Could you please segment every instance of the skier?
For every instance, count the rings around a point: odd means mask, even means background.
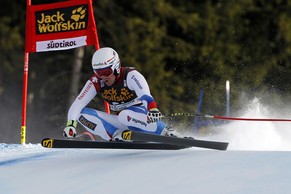
[[[131,67],[121,67],[120,60],[117,52],[113,48],[105,47],[96,51],[92,58],[92,66],[94,73],[85,85],[71,106],[68,112],[68,118],[67,125],[62,134],[69,139],[75,138],[77,134],[76,129],[78,121],[86,130],[95,135],[99,136],[105,140],[122,140],[121,135],[122,131],[126,129],[142,132],[168,136],[179,136],[179,134],[174,130],[167,127],[165,123],[161,121],[162,115],[158,108],[156,103],[150,92],[149,86],[144,76],[135,69]],[[103,99],[108,102],[111,110],[112,111],[118,114],[111,114],[90,108],[86,108],[87,104],[99,93]]]

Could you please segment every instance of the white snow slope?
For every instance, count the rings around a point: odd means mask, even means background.
[[[126,150],[55,150],[45,149],[38,145],[28,145],[24,147],[17,145],[9,145],[1,144],[0,179],[0,193],[6,194],[13,193],[37,194],[44,193],[57,193],[61,194],[70,193],[113,193],[136,194],[161,193],[177,193],[226,194],[230,193],[243,194],[260,193],[289,194],[291,189],[290,181],[291,175],[290,167],[291,163],[291,152],[259,151],[219,151],[191,149],[175,151],[148,151]]]
[[[245,122],[236,121],[217,129],[218,133],[212,136],[198,137],[200,138],[226,141],[230,142],[229,149],[225,151],[221,151],[193,148],[182,150],[168,151],[132,150],[72,149],[47,149],[38,144],[28,144],[24,146],[13,144],[0,144],[0,193],[7,194],[47,194],[95,193],[106,194],[177,194],[255,194],[289,194],[291,190],[291,140],[291,134],[290,123],[250,122]]]

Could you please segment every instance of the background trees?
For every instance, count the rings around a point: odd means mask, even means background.
[[[282,108],[290,98],[291,85],[291,11],[291,2],[284,0],[276,0],[272,1],[264,0],[227,1],[211,0],[202,1],[172,0],[149,0],[145,1],[123,0],[107,0],[99,1],[95,0],[93,4],[100,42],[100,46],[110,46],[118,50],[123,66],[134,66],[145,75],[148,80],[153,94],[158,102],[161,109],[165,114],[176,112],[192,112],[196,109],[200,90],[204,88],[205,94],[203,105],[203,112],[214,114],[224,114],[225,90],[225,81],[230,79],[231,87],[231,110],[233,114],[244,106],[245,102],[241,96],[246,93],[249,97],[262,95],[272,99],[271,103]],[[68,51],[31,54],[29,77],[28,141],[37,142],[45,135],[60,136],[65,123],[69,99],[73,95],[70,91],[70,83],[77,78],[72,73],[75,60],[75,50]],[[0,17],[0,89],[1,125],[0,130],[4,135],[0,137],[1,142],[18,142],[20,129],[23,57],[25,34],[25,3],[14,0],[1,0]],[[86,47],[84,51],[82,73],[79,82],[74,84],[79,90],[91,74],[91,57],[94,51],[94,47]],[[32,0],[33,4],[56,2],[56,0]],[[102,107],[103,102],[97,101],[97,105],[92,103],[92,106]]]

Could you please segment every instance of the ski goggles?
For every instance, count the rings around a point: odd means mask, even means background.
[[[113,70],[111,69],[111,65],[110,67],[107,67],[103,69],[95,69],[93,70],[94,72],[97,76],[97,77],[103,79],[101,78],[106,78],[110,77],[113,73]]]

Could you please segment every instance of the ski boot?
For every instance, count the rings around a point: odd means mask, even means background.
[[[117,130],[116,130],[112,136],[112,137],[110,141],[125,141],[129,142],[129,140],[123,139],[122,135],[123,131],[124,131],[126,130],[119,129]]]
[[[161,135],[166,136],[181,138],[191,139],[195,139],[193,137],[185,136],[184,136],[180,133],[178,132],[170,126],[166,126],[163,130],[161,134]]]

